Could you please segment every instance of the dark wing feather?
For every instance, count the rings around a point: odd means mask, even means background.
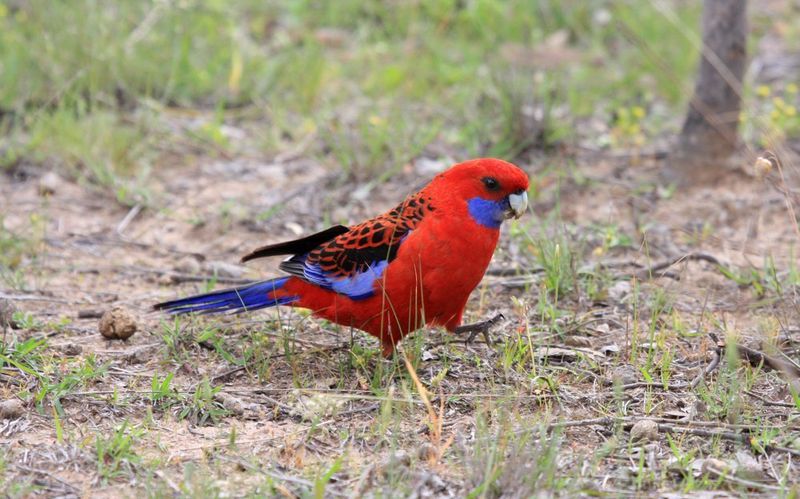
[[[353,227],[345,232],[309,251],[295,256],[281,263],[280,268],[284,271],[319,286],[348,296],[353,299],[361,299],[373,296],[373,282],[380,277],[388,264],[395,259],[401,244],[411,231],[415,229],[426,213],[434,210],[428,198],[421,193],[408,199],[398,207],[378,217]]]
[[[259,258],[281,255],[291,255],[304,254],[333,239],[340,235],[348,232],[351,229],[342,225],[336,225],[325,230],[299,239],[268,245],[258,248],[241,258],[242,263]]]

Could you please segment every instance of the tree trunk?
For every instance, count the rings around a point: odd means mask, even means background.
[[[735,151],[738,140],[738,123],[741,106],[742,82],[746,64],[747,21],[746,0],[704,0],[702,28],[703,47],[694,92],[680,136],[678,155],[681,159],[674,165],[683,181],[712,180],[724,173],[723,163]]]

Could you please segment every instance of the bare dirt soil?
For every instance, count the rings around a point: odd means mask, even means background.
[[[795,202],[774,170],[765,180],[737,171],[712,186],[672,190],[657,185],[658,163],[585,152],[568,160],[543,157],[522,165],[537,185],[532,214],[504,230],[501,247],[467,310],[470,322],[502,311],[506,320],[493,331],[491,346],[480,337],[470,345],[439,330],[421,330],[402,344],[428,397],[422,395],[402,356],[390,361],[380,359],[378,342],[362,332],[345,330],[288,308],[235,317],[174,319],[150,311],[154,302],[276,274],[277,260],[239,266],[238,257],[255,247],[312,232],[338,222],[354,223],[391,207],[433,173],[430,162],[413,164],[384,184],[355,184],[302,155],[277,162],[251,158],[177,165],[156,175],[154,208],[124,207],[86,187],[64,179],[42,194],[42,168],[22,165],[0,177],[0,211],[7,231],[27,238],[31,247],[16,286],[0,290],[27,317],[21,328],[5,331],[6,344],[45,337],[37,352],[39,375],[7,365],[0,374],[0,400],[22,400],[22,415],[0,421],[0,435],[7,488],[18,495],[119,497],[136,495],[433,496],[528,496],[541,489],[564,494],[675,495],[714,490],[713,496],[790,493],[798,482],[796,408],[786,380],[792,378],[757,359],[744,363],[724,347],[735,341],[780,359],[779,348],[792,357],[800,329],[797,283],[790,283],[799,233],[787,205]],[[107,340],[98,332],[98,315],[118,305],[131,311],[139,330],[127,341]],[[567,278],[578,282],[558,297],[551,283],[559,256],[566,259]],[[161,399],[153,383],[174,374]],[[48,382],[51,386],[41,401],[33,396]],[[739,282],[723,273],[720,266],[738,274]]]

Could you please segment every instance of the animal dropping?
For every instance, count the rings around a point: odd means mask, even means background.
[[[106,339],[118,339],[125,340],[131,337],[137,330],[138,326],[135,317],[126,309],[119,306],[105,312],[99,322],[99,331]]]

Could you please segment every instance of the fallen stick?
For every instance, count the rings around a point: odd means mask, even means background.
[[[712,338],[717,342],[712,360],[706,368],[691,382],[690,387],[693,390],[702,382],[704,378],[718,367],[724,350],[724,345],[717,341],[715,335],[711,333]]]
[[[653,277],[673,277],[674,275],[666,271],[656,276],[653,275],[659,272],[683,261],[705,261],[716,265],[720,265],[719,261],[715,256],[704,253],[696,252],[679,256],[663,262],[658,263],[638,271],[634,275],[640,279],[645,279]]]

